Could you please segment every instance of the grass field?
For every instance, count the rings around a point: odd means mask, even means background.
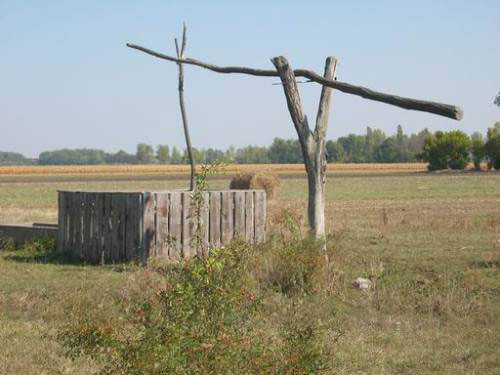
[[[310,251],[311,245],[301,240],[305,235],[304,219],[307,183],[301,173],[286,175],[279,199],[270,205],[270,229],[279,240],[265,245],[252,259],[252,267],[245,271],[250,292],[260,297],[264,307],[254,313],[248,343],[265,343],[261,358],[290,364],[274,373],[299,374],[314,373],[311,362],[325,364],[324,374],[496,374],[500,373],[500,232],[500,175],[495,173],[431,174],[416,172],[400,173],[380,171],[371,173],[332,173],[327,184],[327,216],[331,265],[326,275],[285,246],[304,252]],[[0,253],[0,353],[0,374],[90,374],[102,367],[99,356],[91,358],[86,354],[69,359],[65,354],[68,347],[61,344],[60,332],[81,322],[82,316],[98,321],[103,327],[129,320],[116,301],[125,301],[132,307],[154,297],[163,285],[162,267],[153,264],[143,269],[133,265],[98,267],[65,262],[32,246],[18,250],[7,249]],[[18,174],[17,180],[0,175],[0,222],[56,222],[56,191],[70,189],[114,190],[119,189],[155,190],[186,187],[186,180],[133,177],[99,178],[65,180],[53,175],[38,181]],[[283,287],[296,272],[312,276],[292,294]],[[352,281],[359,276],[370,278],[373,284],[372,290],[362,291],[352,287]],[[212,188],[228,187],[228,179],[224,175],[209,182]],[[237,341],[231,347],[242,348],[246,344]],[[287,259],[297,259],[296,263],[287,263]],[[220,364],[227,357],[220,354]]]

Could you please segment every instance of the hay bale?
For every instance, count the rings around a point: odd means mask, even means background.
[[[259,190],[261,189],[266,191],[267,199],[271,200],[276,198],[279,192],[280,186],[280,179],[276,173],[268,172],[254,172],[252,173],[241,173],[232,178],[230,184],[230,189],[241,190],[248,190],[252,189]]]

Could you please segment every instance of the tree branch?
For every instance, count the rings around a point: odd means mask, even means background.
[[[285,57],[281,56],[270,59],[276,68],[282,82],[288,108],[293,122],[298,135],[304,157],[304,162],[308,168],[312,166],[313,157],[313,153],[312,136],[308,123],[307,117],[303,112],[301,100],[294,74],[294,73]]]
[[[182,119],[185,138],[191,168],[190,183],[190,190],[193,191],[195,182],[195,162],[193,156],[187,116],[185,108],[184,99],[184,76],[183,65],[181,61],[184,59],[184,54],[186,46],[186,26],[184,23],[183,28],[183,32],[181,48],[179,49],[177,38],[174,38],[177,56],[177,63],[179,71],[178,86],[180,107]]]
[[[323,86],[322,88],[316,120],[315,133],[319,141],[325,137],[327,128],[330,110],[331,92],[331,88],[327,86]],[[334,80],[336,75],[337,59],[334,57],[328,57],[325,62],[324,78],[330,80]]]
[[[397,96],[376,91],[363,87],[339,81],[326,79],[313,71],[302,69],[296,69],[293,74],[297,77],[303,77],[323,85],[340,91],[346,93],[362,97],[366,99],[382,102],[410,110],[414,110],[431,113],[458,120],[463,119],[463,112],[459,107],[452,105]],[[161,59],[173,62],[194,65],[219,73],[233,73],[267,77],[279,77],[278,71],[272,70],[256,69],[245,67],[232,66],[222,67],[197,60],[189,58],[178,59],[146,48],[138,45],[127,43],[128,47],[138,50]]]

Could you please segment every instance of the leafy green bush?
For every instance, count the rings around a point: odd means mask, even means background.
[[[485,153],[489,160],[492,167],[493,167],[497,170],[500,170],[500,122],[497,122],[493,127],[488,129],[487,136],[487,140],[484,147],[485,149]]]
[[[428,169],[432,171],[433,170],[447,169],[448,168],[461,170],[465,168],[470,160],[469,152],[471,145],[470,137],[465,133],[456,129],[455,131],[445,132],[438,131],[434,135],[427,138],[424,145],[422,154],[420,156],[422,160],[429,162]]]
[[[329,331],[322,326],[330,321],[334,315],[330,312],[312,311],[306,302],[307,298],[318,298],[326,292],[315,282],[323,275],[324,267],[319,264],[325,255],[314,241],[304,240],[285,243],[278,241],[256,246],[236,242],[224,248],[213,249],[209,257],[200,257],[155,267],[153,281],[138,288],[140,292],[135,294],[128,290],[116,299],[117,314],[106,319],[100,315],[99,309],[82,308],[58,337],[72,356],[89,355],[106,365],[103,373],[116,374],[318,374],[328,369],[331,359],[329,352],[330,344],[326,338]],[[273,261],[271,269],[264,267],[267,261]]]

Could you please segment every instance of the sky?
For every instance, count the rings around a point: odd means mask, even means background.
[[[500,0],[380,1],[172,1],[84,0],[78,1],[0,0],[0,151],[13,151],[35,158],[41,151],[65,148],[100,148],[112,153],[122,149],[133,154],[138,143],[185,147],[177,90],[177,65],[126,47],[127,41],[175,56],[174,38],[181,35],[183,21],[188,25],[186,56],[219,65],[235,65],[273,69],[270,58],[283,54],[293,67],[309,69],[322,73],[326,56],[336,56],[340,64],[337,69],[338,80],[393,94],[457,105],[464,110],[464,120],[458,121],[426,113],[406,110],[334,91],[327,138],[334,139],[351,133],[363,134],[368,126],[393,134],[400,123],[406,133],[418,132],[426,126],[430,131],[459,129],[468,133],[483,132],[500,119],[500,108],[492,104],[500,88]],[[275,137],[296,138],[283,91],[277,78],[219,74],[188,65],[185,69],[185,99],[193,147],[225,149],[230,146],[269,145]],[[299,85],[305,111],[312,124],[315,120],[321,86],[313,83]]]

